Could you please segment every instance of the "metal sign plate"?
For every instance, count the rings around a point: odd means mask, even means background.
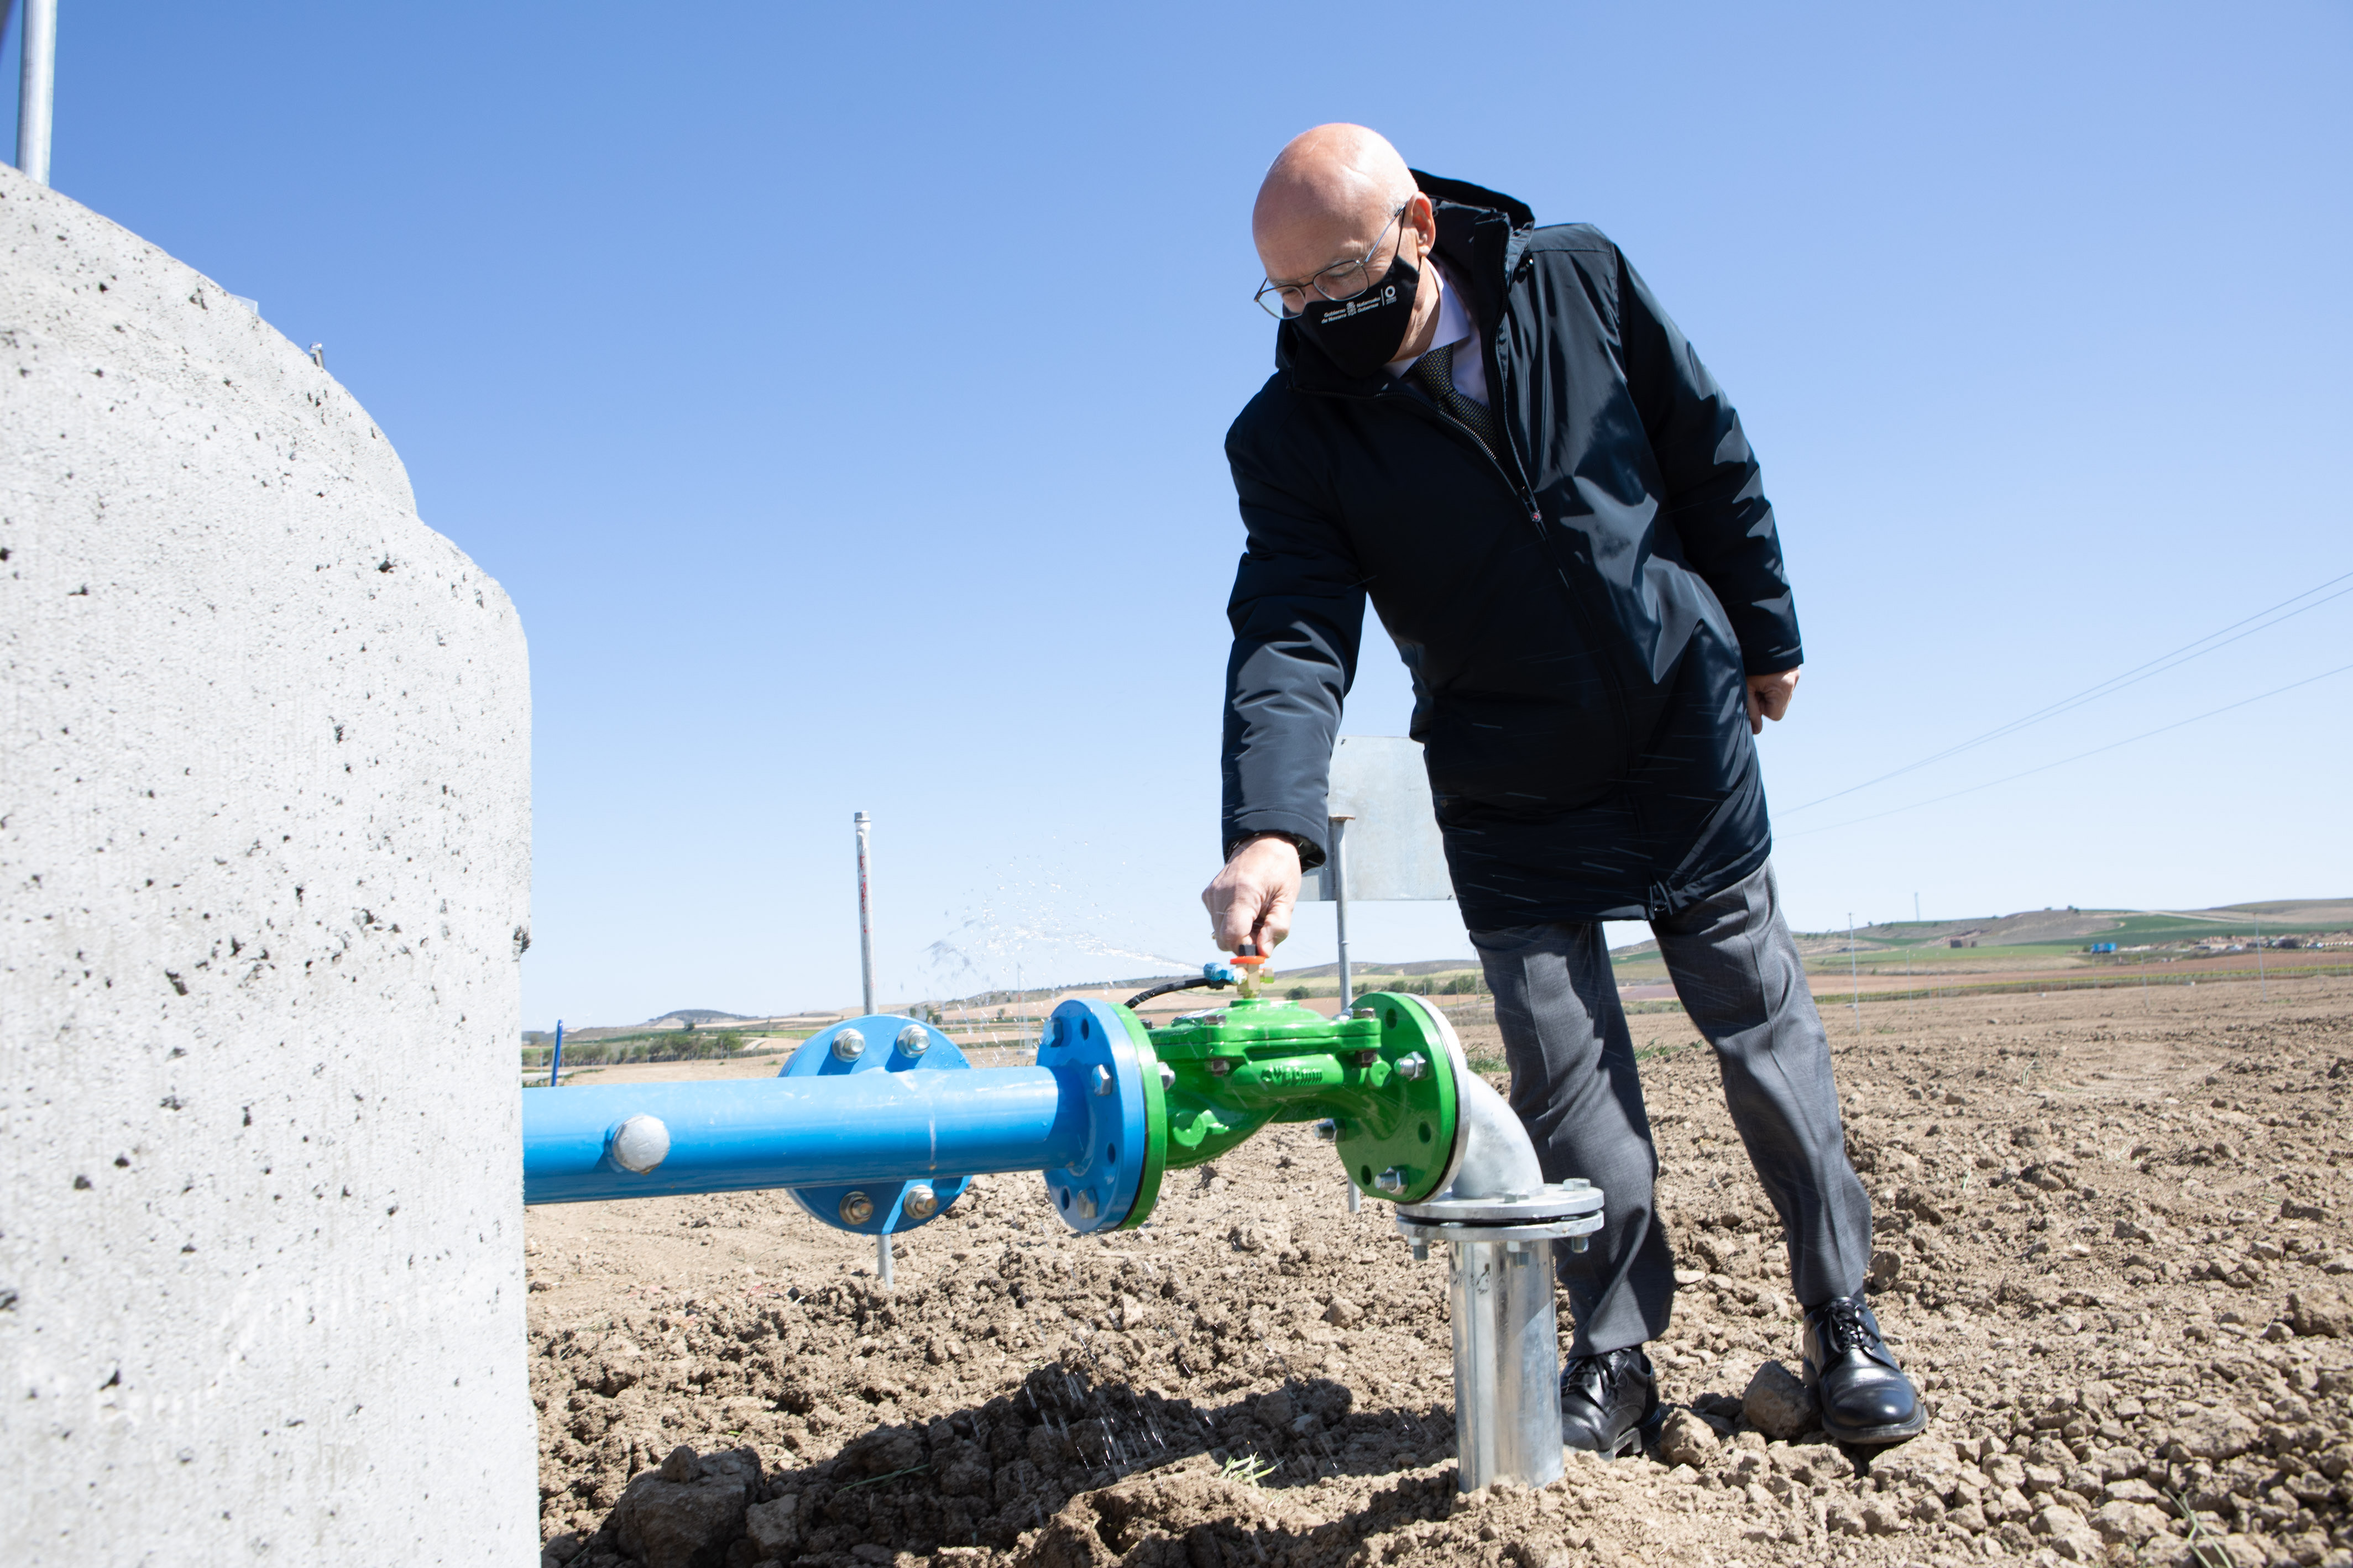
[[[1331,765],[1327,811],[1334,816],[1349,818],[1345,836],[1349,902],[1370,900],[1451,900],[1454,899],[1419,743],[1405,737],[1343,736],[1336,741]],[[1330,881],[1320,868],[1303,877],[1301,901],[1330,901]]]

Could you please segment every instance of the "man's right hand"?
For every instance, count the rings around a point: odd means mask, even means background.
[[[1302,880],[1302,867],[1298,849],[1289,839],[1274,836],[1259,836],[1241,844],[1201,896],[1212,920],[1214,942],[1225,952],[1238,952],[1245,942],[1255,943],[1258,953],[1271,956],[1275,945],[1288,935]]]

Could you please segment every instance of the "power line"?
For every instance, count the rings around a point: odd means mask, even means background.
[[[2353,579],[2352,572],[2325,582],[2257,613],[2043,708],[1890,772],[1783,811],[1788,816],[1923,768],[2122,689],[2234,643],[2353,592],[2350,586],[2315,600],[2312,596]],[[2274,614],[2308,598],[2312,601],[2283,615]]]
[[[2230,704],[2095,748],[2000,778],[1902,806],[1779,837],[1805,837],[1853,826],[1968,795],[2096,755],[2224,713],[2353,669],[2353,664],[2348,664]]]

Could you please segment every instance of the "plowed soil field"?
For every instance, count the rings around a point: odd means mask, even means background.
[[[752,1568],[755,1564],[1314,1565],[1959,1563],[1980,1560],[2353,1565],[2347,1468],[2352,1458],[2353,981],[2317,978],[2245,984],[1940,1001],[1824,1010],[1837,1049],[1852,1154],[1876,1200],[1876,1310],[1936,1412],[1925,1436],[1883,1451],[1847,1450],[1785,1420],[1763,1392],[1797,1356],[1780,1234],[1724,1110],[1711,1054],[1678,1014],[1636,1016],[1682,1284],[1672,1331],[1652,1349],[1673,1412],[1651,1453],[1610,1463],[1578,1458],[1552,1488],[1457,1493],[1443,1264],[1413,1263],[1378,1202],[1350,1215],[1332,1157],[1302,1129],[1265,1135],[1215,1166],[1173,1175],[1153,1224],[1110,1238],[1071,1237],[1050,1214],[1037,1176],[983,1178],[948,1215],[900,1243],[892,1292],[880,1287],[871,1243],[822,1227],[779,1194],[541,1207],[529,1214],[532,1368],[540,1424],[546,1563]]]

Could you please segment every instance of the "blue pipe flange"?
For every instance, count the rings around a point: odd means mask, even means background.
[[[1049,1020],[1037,1056],[1038,1065],[1050,1069],[1087,1107],[1088,1135],[1084,1151],[1075,1162],[1043,1171],[1051,1204],[1065,1224],[1081,1234],[1140,1226],[1155,1203],[1166,1156],[1166,1120],[1159,1065],[1143,1028],[1128,1009],[1106,1003],[1072,998],[1057,1006]]]
[[[868,1071],[966,1070],[971,1065],[943,1031],[914,1019],[897,1016],[865,1016],[837,1024],[806,1039],[778,1072],[780,1078],[836,1077]],[[786,1189],[810,1215],[836,1228],[867,1235],[895,1234],[910,1230],[944,1214],[971,1183],[967,1174],[899,1182],[870,1181],[847,1185]]]

